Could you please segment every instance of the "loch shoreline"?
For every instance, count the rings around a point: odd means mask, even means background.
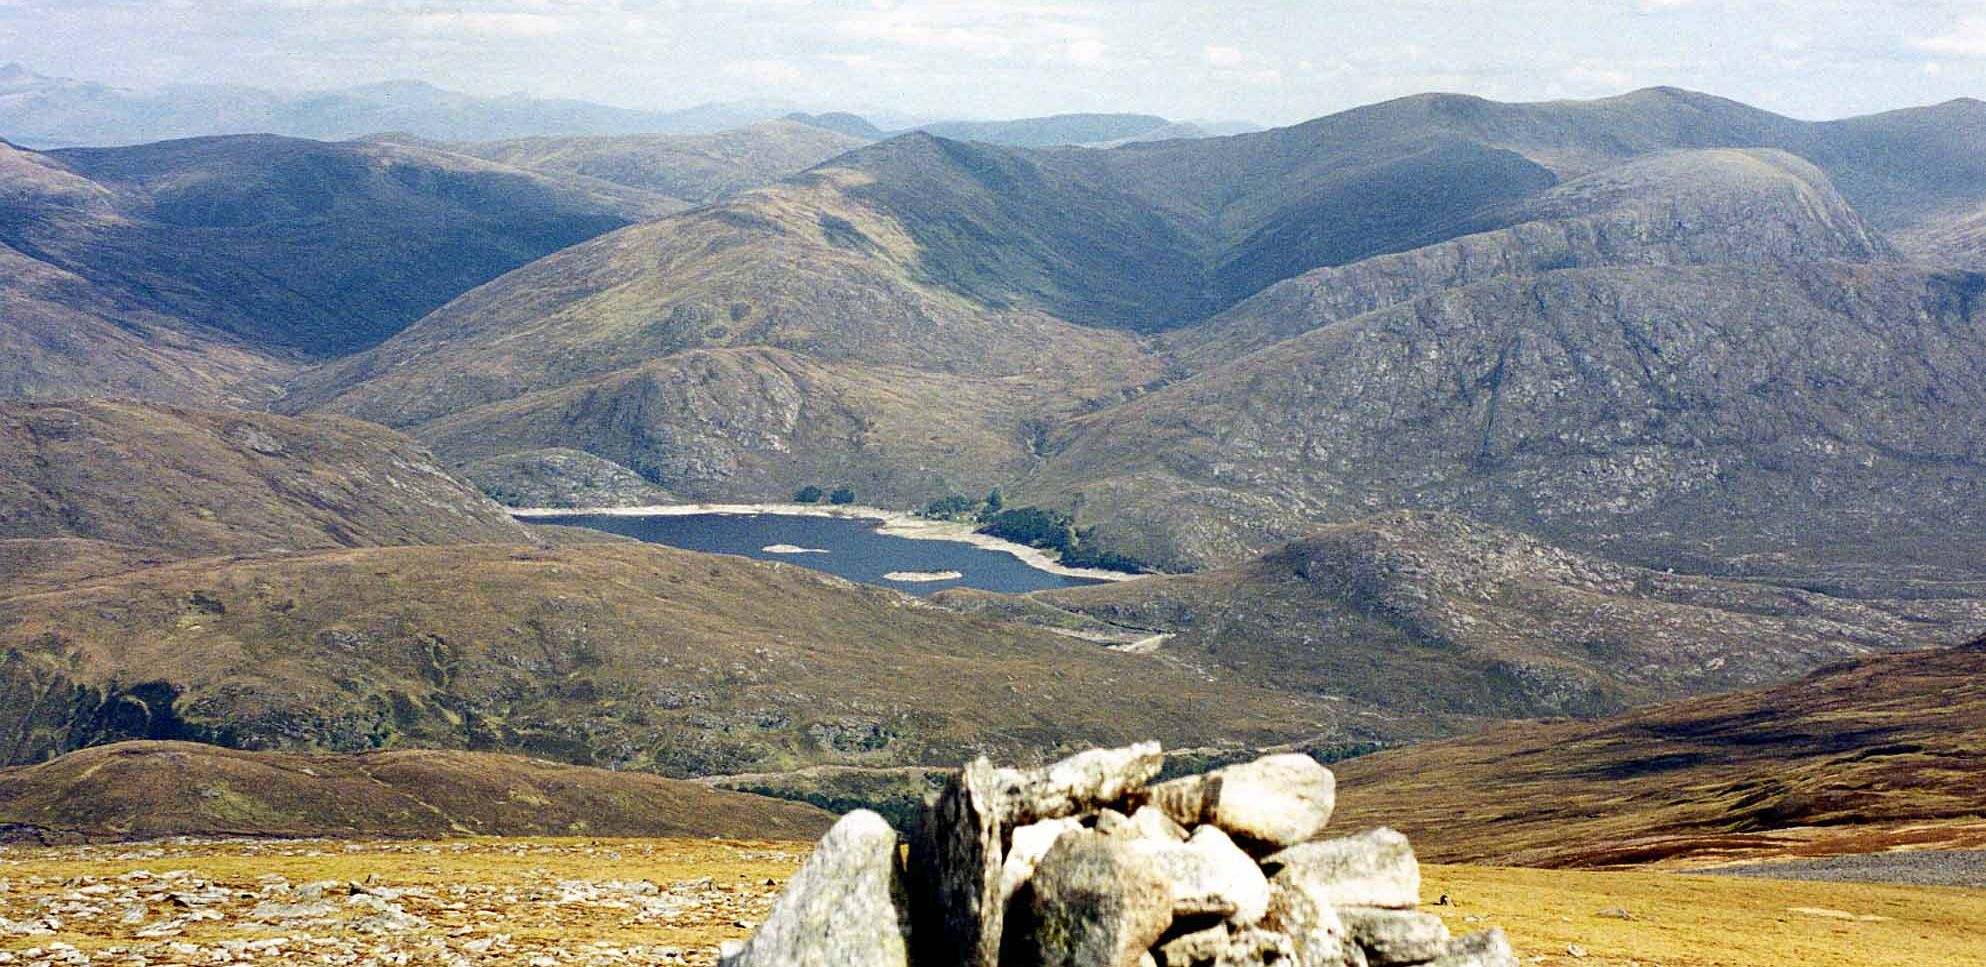
[[[902,512],[861,505],[826,505],[791,503],[696,503],[618,507],[545,508],[505,508],[514,517],[526,520],[570,516],[613,516],[774,515],[819,517],[877,521],[879,534],[909,539],[950,541],[1008,554],[1032,568],[1060,576],[1100,581],[1119,582],[1147,576],[1092,568],[1076,568],[1063,565],[1049,552],[977,532],[968,523],[933,520]]]

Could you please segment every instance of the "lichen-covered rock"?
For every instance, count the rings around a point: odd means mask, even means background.
[[[1427,962],[1426,967],[1518,967],[1518,961],[1509,944],[1507,937],[1499,927],[1491,930],[1452,939],[1438,956]]]
[[[1002,820],[1011,826],[1090,812],[1122,801],[1142,789],[1163,767],[1164,755],[1158,742],[1147,742],[1123,748],[1088,750],[1042,768],[1027,770],[1000,769],[996,773]]]
[[[1300,844],[1266,858],[1262,865],[1273,872],[1273,881],[1306,894],[1313,902],[1334,906],[1363,906],[1410,910],[1418,905],[1420,880],[1418,864],[1406,836],[1387,828],[1378,828],[1355,836]]]
[[[1081,822],[1073,818],[1065,817],[1037,822],[1013,830],[1003,861],[999,895],[1002,908],[1022,885],[1032,877],[1040,860],[1063,834],[1083,829]]]
[[[1163,754],[1158,742],[1148,742],[1125,748],[1086,751],[1041,768],[1024,770],[993,767],[984,757],[966,765],[926,806],[912,848],[913,879],[918,885],[917,919],[922,955],[937,962],[975,967],[994,967],[998,962],[1009,891],[1002,888],[1009,829],[1085,813],[1119,802],[1138,791],[1163,767]]]
[[[1314,897],[1308,892],[1284,880],[1271,880],[1269,909],[1264,924],[1291,937],[1294,967],[1367,967],[1363,952],[1350,938],[1348,930],[1335,907]]]
[[[724,959],[723,967],[908,967],[908,897],[898,863],[896,832],[877,813],[859,810],[844,817],[829,832],[789,884],[770,914],[745,946]]]
[[[1295,957],[1291,938],[1278,932],[1256,927],[1237,927],[1231,924],[1220,925],[1180,935],[1157,947],[1156,962],[1164,967],[1261,967],[1272,964],[1287,964]]]
[[[1450,941],[1449,930],[1438,917],[1413,911],[1347,905],[1337,910],[1351,940],[1361,948],[1372,967],[1392,967],[1396,965],[1419,964],[1441,955]]]
[[[1246,926],[1260,921],[1268,909],[1269,883],[1258,865],[1216,826],[1202,825],[1185,844],[1167,839],[1135,839],[1126,841],[1130,849],[1149,860],[1171,882],[1175,917],[1217,915]]]
[[[1176,822],[1189,827],[1205,823],[1216,825],[1262,854],[1315,839],[1325,830],[1335,805],[1335,780],[1333,774],[1306,754],[1280,754],[1153,786],[1147,793],[1152,804]]]
[[[1098,814],[1095,828],[1099,833],[1128,839],[1146,839],[1185,842],[1189,836],[1188,831],[1157,808],[1147,805],[1138,808],[1128,817],[1113,810],[1105,810]]]
[[[1173,922],[1173,896],[1170,882],[1154,864],[1122,841],[1087,832],[1062,835],[1040,862],[1028,889],[1026,922],[1012,924],[1010,954],[1014,962],[1045,967],[1136,967]]]
[[[926,804],[912,842],[911,879],[915,885],[914,930],[920,961],[974,967],[995,967],[998,962],[1004,912],[1000,889],[1004,861],[996,769],[984,757],[966,765]]]

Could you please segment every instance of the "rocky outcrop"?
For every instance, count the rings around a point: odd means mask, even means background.
[[[857,810],[841,819],[820,842],[814,853],[793,879],[765,923],[743,947],[729,953],[724,963],[739,967],[898,967],[908,964],[908,902],[899,862],[897,834],[877,813]]]
[[[578,450],[554,447],[494,457],[463,468],[463,475],[498,502],[510,507],[559,508],[584,508],[646,506],[678,502],[671,493],[652,484],[635,471],[607,459]]]
[[[1323,839],[1336,791],[1331,772],[1302,756],[1279,755],[1153,786],[1147,784],[1164,763],[1156,743],[1086,752],[1038,770],[999,769],[983,758],[965,766],[928,800],[909,850],[910,918],[882,898],[895,888],[895,840],[872,814],[852,813],[826,839],[747,946],[728,952],[723,965],[800,964],[826,967],[906,964],[922,967],[1324,967],[1515,967],[1517,960],[1500,930],[1454,939],[1440,918],[1417,912],[1420,872],[1407,838],[1387,828]],[[867,859],[850,858],[854,830],[864,831]],[[1237,845],[1237,839],[1269,854],[1259,862]],[[1194,826],[1189,836],[1175,819]]]
[[[1871,261],[1894,253],[1838,193],[1822,171],[1782,151],[1721,149],[1658,154],[1565,183],[1537,197],[1481,217],[1482,231],[1439,243],[1344,265],[1321,267],[1270,286],[1208,322],[1170,336],[1171,349],[1189,366],[1204,369],[1306,331],[1446,290],[1491,280],[1577,267],[1741,264],[1770,265],[1827,260]]]
[[[1390,508],[1450,511],[1625,559],[1688,571],[1785,575],[1864,566],[1976,571],[1980,550],[1964,539],[1986,492],[1986,394],[1975,376],[1986,356],[1976,304],[1986,280],[1882,264],[1833,261],[1786,265],[1614,266],[1477,282],[1319,328],[1083,420],[1022,493],[1035,504],[1082,497],[1083,520],[1127,553],[1172,569],[1232,561],[1308,530]]]
[[[1710,578],[1639,567],[1453,514],[1394,512],[1317,531],[1243,565],[1192,574],[1046,592],[1029,597],[1031,608],[1055,607],[1141,635],[1167,634],[1156,654],[1275,687],[1349,697],[1422,718],[1431,712],[1522,717],[1610,714],[1632,705],[1788,681],[1828,663],[1934,643],[1967,641],[1986,629],[1986,585],[1952,583],[1915,596],[1906,587],[1789,586],[1783,582]]]

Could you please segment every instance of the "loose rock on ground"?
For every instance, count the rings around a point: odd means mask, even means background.
[[[928,800],[910,842],[907,868],[899,866],[896,836],[873,813],[853,812],[829,833],[809,867],[838,870],[836,877],[799,875],[752,941],[727,956],[726,967],[805,964],[811,967],[1396,967],[1516,967],[1516,959],[1500,929],[1454,938],[1440,919],[1419,913],[1420,868],[1406,837],[1385,827],[1332,838],[1325,832],[1336,797],[1330,771],[1307,757],[1283,755],[1149,786],[1164,764],[1159,747],[1151,744],[1087,752],[1037,770],[999,769],[983,758],[967,765]],[[833,939],[797,951],[791,939],[840,922]],[[910,915],[878,898],[909,896]]]

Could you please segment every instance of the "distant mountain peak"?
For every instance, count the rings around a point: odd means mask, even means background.
[[[369,94],[425,94],[448,93],[441,88],[422,80],[402,78],[386,80],[358,86],[351,90],[356,93]]]
[[[856,137],[879,140],[887,136],[884,131],[866,118],[850,112],[827,112],[816,114],[801,112],[790,112],[781,119]]]
[[[0,67],[0,85],[10,86],[40,82],[48,79],[17,62],[11,62]]]

